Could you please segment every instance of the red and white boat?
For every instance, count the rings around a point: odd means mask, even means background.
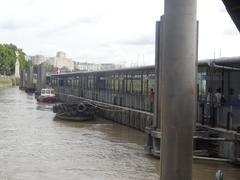
[[[41,92],[40,96],[37,97],[37,101],[39,102],[48,103],[52,103],[56,101],[56,97],[54,89],[42,89]]]

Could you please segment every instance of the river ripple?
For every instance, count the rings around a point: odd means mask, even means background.
[[[54,120],[54,115],[51,110],[51,105],[37,104],[33,95],[29,95],[17,88],[6,88],[0,90],[0,179],[7,180],[86,180],[124,180],[128,179],[145,180],[155,180],[159,179],[159,160],[145,154],[143,149],[144,139],[144,133],[138,131],[100,118],[86,122],[71,122]],[[215,172],[219,169],[223,170],[225,174],[224,180],[240,180],[240,172],[238,168],[226,163],[220,163],[205,161],[194,161],[193,168],[193,180],[213,180]]]

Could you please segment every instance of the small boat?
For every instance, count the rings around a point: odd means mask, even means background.
[[[38,102],[48,103],[52,103],[56,101],[56,97],[54,89],[42,89],[41,92],[41,94],[36,98]]]

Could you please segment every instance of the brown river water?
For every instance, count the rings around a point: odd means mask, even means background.
[[[146,154],[143,149],[144,141],[144,133],[103,119],[98,118],[92,121],[84,122],[73,122],[54,120],[54,115],[51,109],[51,105],[41,104],[37,104],[33,95],[29,95],[17,88],[5,88],[0,90],[0,180],[125,180],[129,179],[140,180],[155,180],[159,179],[160,161]],[[220,168],[224,173],[224,180],[240,180],[240,167],[235,166],[228,163],[223,163],[199,160],[193,162],[193,180],[215,180],[215,172]]]

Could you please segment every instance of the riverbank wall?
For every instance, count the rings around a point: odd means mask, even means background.
[[[0,75],[0,88],[5,87],[9,87],[13,85],[14,83],[12,77],[8,76]]]

